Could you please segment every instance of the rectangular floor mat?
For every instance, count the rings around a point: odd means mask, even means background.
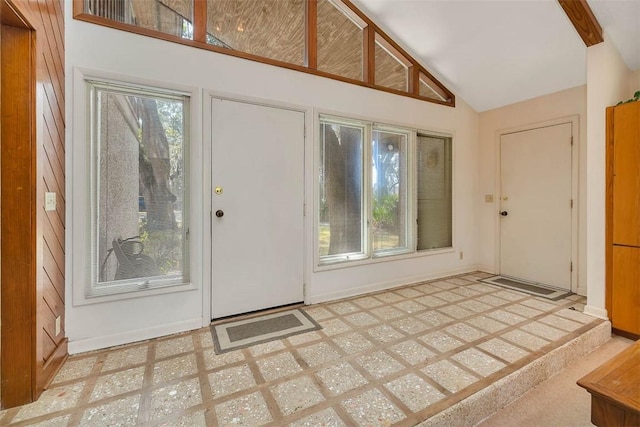
[[[523,292],[540,297],[552,300],[558,300],[572,294],[572,292],[535,283],[528,282],[508,277],[498,275],[480,280],[486,283],[492,284],[514,290]]]
[[[216,353],[220,354],[230,351],[274,340],[280,339],[310,331],[322,329],[310,316],[301,309],[293,309],[235,321],[227,322],[211,326],[213,340]]]

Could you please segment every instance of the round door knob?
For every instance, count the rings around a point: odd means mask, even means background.
[[[508,212],[506,211],[501,211],[500,214],[502,216],[507,216],[508,214]]]
[[[215,213],[216,217],[220,218],[224,216],[224,212],[221,210],[217,210]]]

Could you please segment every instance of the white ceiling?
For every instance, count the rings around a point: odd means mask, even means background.
[[[484,111],[586,83],[586,47],[566,15],[556,0],[353,0],[367,15],[451,90],[478,111]],[[640,0],[589,0],[589,4],[604,30],[618,49],[628,67],[633,70],[640,68]]]

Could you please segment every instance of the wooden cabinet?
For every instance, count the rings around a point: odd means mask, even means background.
[[[607,211],[606,250],[607,268],[606,307],[609,312],[613,328],[636,338],[640,335],[640,102],[635,102],[607,108]]]

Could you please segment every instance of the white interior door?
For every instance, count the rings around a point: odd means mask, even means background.
[[[213,98],[212,103],[212,218],[212,317],[216,318],[303,301],[303,232],[305,116],[303,112],[228,100]]]
[[[567,290],[571,290],[572,200],[572,123],[566,123],[504,135],[500,139],[501,166],[500,229],[500,274],[533,282],[550,285]]]

